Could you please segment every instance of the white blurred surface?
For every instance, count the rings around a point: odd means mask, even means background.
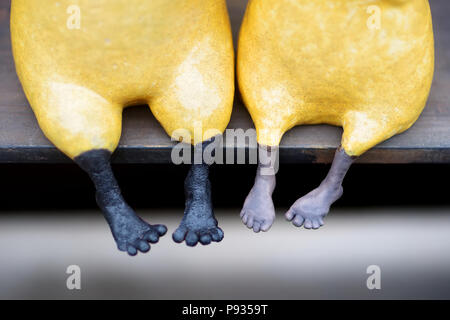
[[[192,248],[173,243],[171,236],[183,212],[169,211],[140,212],[143,218],[152,223],[162,223],[168,226],[170,232],[147,254],[132,258],[116,250],[109,228],[99,212],[67,213],[46,215],[42,213],[14,214],[3,213],[0,217],[0,298],[36,298],[45,299],[52,298],[75,299],[81,298],[210,299],[310,299],[321,298],[336,299],[356,298],[360,299],[397,298],[450,298],[450,208],[432,209],[416,209],[370,209],[332,210],[323,229],[316,231],[298,229],[285,221],[281,211],[273,228],[267,233],[255,234],[242,225],[239,219],[239,210],[217,211],[217,216],[226,236],[222,243]],[[69,291],[66,287],[66,268],[70,265],[80,265],[82,274],[82,291]],[[369,291],[366,286],[366,268],[370,265],[379,265],[382,272],[380,291]]]

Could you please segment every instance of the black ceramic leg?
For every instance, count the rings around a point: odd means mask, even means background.
[[[173,240],[178,243],[185,241],[188,246],[194,246],[199,242],[204,245],[210,244],[212,241],[219,242],[223,239],[224,235],[222,230],[218,227],[218,223],[214,216],[211,195],[211,184],[209,180],[209,166],[204,163],[200,164],[193,164],[190,169],[185,181],[185,195],[186,199],[184,216],[178,228],[173,234]]]
[[[341,197],[343,193],[342,183],[344,178],[355,158],[348,155],[346,153],[342,148],[339,148],[336,153],[332,166],[327,176],[320,185],[320,186],[295,202],[286,214],[286,218],[290,221],[296,226],[300,228],[303,224],[306,229],[318,229],[324,224],[323,219],[328,213],[331,205]]]
[[[120,251],[125,251],[132,256],[136,255],[138,251],[147,252],[151,249],[149,243],[157,243],[160,237],[164,235],[167,231],[166,227],[162,225],[151,225],[142,220],[128,205],[122,197],[120,189],[114,176],[110,164],[110,159],[111,153],[107,150],[93,150],[82,154],[75,159],[76,163],[87,172],[95,185],[97,191],[96,196],[97,204],[101,209],[111,229],[114,238]]]

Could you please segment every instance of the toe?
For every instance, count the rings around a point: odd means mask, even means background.
[[[245,225],[246,225],[248,220],[248,216],[245,212],[243,216],[242,215],[242,220]]]
[[[261,231],[266,232],[271,228],[272,224],[272,222],[269,222],[268,221],[264,222],[261,226]]]
[[[125,243],[122,243],[118,244],[118,250],[124,252],[128,251],[127,250],[127,244]]]
[[[212,240],[216,242],[219,242],[223,240],[224,234],[222,230],[218,227],[211,231]]]
[[[189,246],[195,246],[198,242],[198,237],[196,233],[190,230],[186,236],[186,244]]]
[[[149,251],[150,249],[150,245],[145,241],[142,240],[138,242],[137,245],[138,250],[142,252],[143,253],[145,253]]]
[[[254,222],[253,226],[253,230],[255,233],[259,233],[260,232],[261,224],[258,222]]]
[[[320,228],[320,224],[318,220],[313,220],[312,223],[312,228],[314,229],[318,229]]]
[[[147,240],[151,243],[157,243],[159,240],[159,234],[158,232],[154,230],[151,230],[147,232],[144,237],[145,239],[146,240]]]
[[[128,245],[127,250],[128,254],[131,256],[136,256],[137,254],[137,250],[134,246]]]
[[[210,235],[208,234],[203,234],[200,238],[200,243],[204,245],[206,245],[210,244],[212,239]]]
[[[325,225],[324,224],[323,218],[321,216],[320,218],[319,216],[318,221],[320,225],[321,226]]]
[[[184,240],[186,236],[187,230],[186,228],[181,226],[173,233],[172,237],[175,242],[180,243]]]
[[[167,227],[163,225],[156,225],[155,228],[159,235],[160,236],[164,236],[167,232]]]
[[[295,211],[293,209],[289,209],[286,213],[285,216],[288,221],[292,221],[294,219],[295,215]]]
[[[251,215],[248,219],[246,224],[248,228],[252,228],[254,223],[254,220],[252,216]]]
[[[310,219],[306,219],[305,224],[304,222],[304,227],[307,229],[311,229],[312,227],[312,223]]]
[[[304,218],[302,216],[298,215],[294,217],[293,224],[298,227],[301,227],[302,226],[304,222]]]

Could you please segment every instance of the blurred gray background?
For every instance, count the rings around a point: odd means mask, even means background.
[[[218,219],[226,234],[223,243],[191,248],[173,243],[169,234],[147,254],[131,258],[116,250],[107,226],[98,212],[72,212],[59,216],[32,212],[19,214],[5,213],[0,217],[0,298],[48,299],[52,298],[73,299],[90,298],[107,299],[345,299],[419,299],[450,299],[450,207],[438,209],[391,208],[337,209],[327,220],[327,225],[319,231],[300,230],[286,222],[280,214],[272,230],[266,234],[254,234],[239,222],[238,210],[218,210]],[[159,210],[150,211],[139,210],[148,221],[168,224],[169,232],[175,230],[180,212]],[[66,288],[66,267],[77,264],[81,269],[81,291],[71,291]],[[366,268],[371,265],[378,265],[381,269],[381,290],[368,291]]]

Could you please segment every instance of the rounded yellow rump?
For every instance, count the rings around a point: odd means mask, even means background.
[[[342,144],[347,154],[357,157],[379,143],[409,128],[416,121],[426,104],[432,81],[434,69],[434,42],[431,13],[427,0],[250,0],[240,34],[238,56],[238,77],[240,90],[258,131],[258,143],[276,147],[286,131],[296,125],[324,123],[344,127],[344,132]]]
[[[107,149],[113,152],[120,140],[122,111],[125,106],[147,103],[155,116],[170,136],[179,128],[191,133],[192,144],[211,138],[213,132],[223,132],[230,118],[234,93],[234,55],[231,31],[225,0],[149,0],[12,0],[11,27],[13,49],[17,72],[29,101],[46,136],[61,150],[72,158],[92,149]],[[211,132],[200,136],[196,142],[194,131]]]

